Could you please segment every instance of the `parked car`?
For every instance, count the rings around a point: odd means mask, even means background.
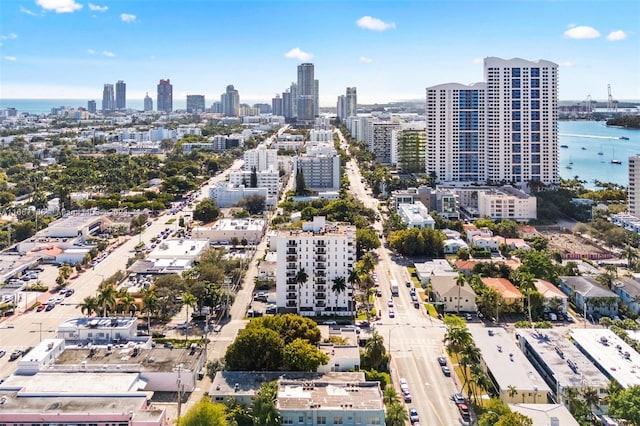
[[[333,320],[328,320],[321,323],[324,325],[337,325],[337,322]]]
[[[452,396],[453,401],[457,404],[461,404],[465,402],[465,399],[462,393],[454,393]]]
[[[52,304],[50,303],[46,305],[45,310],[46,312],[50,311],[55,308],[55,304]]]
[[[445,357],[438,357],[437,360],[440,366],[446,366],[447,364],[447,362]]]
[[[448,366],[442,366],[441,368],[443,373],[446,377],[450,377],[451,375],[451,374],[450,370]]]
[[[75,291],[73,289],[69,288],[68,288],[64,294],[65,297],[69,297],[74,294]]]
[[[409,412],[410,422],[413,424],[419,421],[419,416],[417,410],[414,408],[410,408]]]
[[[45,310],[45,309],[47,305],[43,304],[40,304],[36,309],[37,312],[41,312],[41,311]]]
[[[6,351],[2,349],[0,349],[0,358],[4,356],[6,353]]]
[[[16,349],[10,354],[9,361],[13,361],[17,359],[21,356],[23,355],[23,351],[19,349]]]
[[[388,314],[390,318],[395,318],[395,313],[393,309],[390,309]]]
[[[412,401],[412,396],[410,392],[408,391],[406,392],[404,392],[403,398],[405,403],[411,403]]]

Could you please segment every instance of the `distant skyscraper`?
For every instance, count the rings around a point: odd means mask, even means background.
[[[222,114],[226,116],[238,116],[240,104],[238,91],[235,89],[233,85],[228,85],[226,88],[226,92],[221,95]]]
[[[477,181],[493,184],[508,182],[522,187],[533,181],[549,185],[558,183],[557,107],[558,103],[558,64],[543,60],[529,61],[518,59],[507,60],[491,57],[484,60],[485,82],[469,86],[452,83],[427,88],[426,117],[427,129],[426,152],[426,173],[436,173],[439,182],[458,181]]]
[[[276,94],[274,98],[272,98],[272,114],[276,116],[283,116],[283,99],[281,98],[279,94]]]
[[[113,111],[115,106],[114,97],[114,88],[112,84],[104,84],[103,92],[102,105],[102,113]]]
[[[298,84],[294,82],[292,82],[289,89],[291,96],[291,113],[290,117],[295,119],[298,115],[298,99],[299,95]]]
[[[186,108],[188,113],[201,113],[205,111],[205,99],[204,95],[187,95],[187,99]]]
[[[87,104],[87,109],[89,113],[96,113],[97,109],[96,102],[95,100],[89,100]]]
[[[315,91],[316,86],[314,76],[314,65],[311,63],[305,63],[298,65],[298,79],[297,83],[298,89],[297,116],[297,121],[301,123],[308,124],[312,123],[315,117]]]
[[[222,104],[220,101],[216,101],[212,103],[211,112],[220,114],[221,112],[222,114]]]
[[[168,113],[173,111],[172,96],[173,88],[171,84],[169,79],[165,80],[160,80],[160,81],[157,87],[157,110],[161,112],[166,112]]]
[[[357,112],[357,92],[356,87],[346,87],[346,117],[352,116],[356,116]]]
[[[126,84],[123,80],[116,81],[115,90],[115,110],[126,110]]]
[[[345,95],[339,95],[337,100],[336,109],[336,115],[343,123],[347,116],[346,111],[346,99]]]
[[[319,80],[315,79],[314,82],[314,117],[320,116],[319,115]]]
[[[293,106],[292,95],[289,89],[282,93],[283,116],[284,116],[286,122],[291,122],[295,116],[293,114]]]
[[[153,101],[151,97],[149,97],[148,92],[147,92],[144,99],[144,110],[145,112],[152,111],[153,109]]]

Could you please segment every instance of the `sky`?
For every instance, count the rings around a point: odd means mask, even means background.
[[[315,78],[320,81],[320,106],[335,106],[337,97],[349,86],[356,86],[359,104],[424,99],[426,87],[451,82],[469,84],[483,80],[483,58],[493,56],[504,58],[545,59],[559,64],[560,100],[606,100],[608,83],[615,99],[640,99],[640,0],[509,0],[487,1],[473,0],[371,1],[327,0],[226,0],[1,0],[0,5],[0,99],[22,98],[89,99],[101,100],[103,84],[125,80],[128,99],[142,99],[147,91],[154,100],[159,79],[171,79],[175,99],[185,99],[187,94],[204,94],[208,106],[232,83],[239,92],[241,103],[268,102],[297,79],[296,66],[303,62],[315,63]]]

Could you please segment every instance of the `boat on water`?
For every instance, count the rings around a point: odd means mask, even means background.
[[[631,138],[624,136],[620,136],[619,139],[622,140],[628,140]]]
[[[565,144],[561,145],[560,144],[560,148],[568,148],[568,145],[563,145]]]
[[[567,169],[572,169],[572,166],[571,165],[567,165],[566,168]]]
[[[585,147],[580,148],[583,150],[587,150],[587,148]]]
[[[603,155],[603,152],[601,151],[597,153],[599,154],[597,155]]]
[[[621,165],[622,163],[622,161],[620,160],[612,159],[611,162],[611,164]]]

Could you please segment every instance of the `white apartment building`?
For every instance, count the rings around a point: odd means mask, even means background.
[[[256,188],[266,188],[268,197],[278,197],[280,186],[280,179],[279,172],[273,168],[262,170],[256,172],[257,182]],[[229,178],[229,183],[236,187],[241,186],[249,187],[250,186],[252,171],[248,170],[238,170],[230,173]]]
[[[435,221],[429,214],[427,209],[421,201],[415,201],[411,204],[400,204],[398,207],[398,213],[403,222],[407,224],[408,228],[422,228],[435,229]]]
[[[500,187],[502,188],[485,191],[478,191],[478,213],[479,217],[488,217],[495,220],[504,219],[509,219],[515,221],[527,221],[537,218],[537,200],[535,196],[528,195],[523,192],[512,187]]]
[[[302,171],[306,187],[311,190],[316,191],[338,190],[340,187],[340,158],[333,148],[328,150],[324,148],[320,146],[314,149],[309,149],[307,154],[294,157],[293,177],[295,181],[298,170]]]
[[[214,185],[210,188],[209,195],[210,198],[215,200],[218,207],[223,208],[235,206],[238,202],[251,195],[260,195],[265,197],[266,207],[270,209],[274,207],[277,199],[268,196],[267,188],[250,188],[242,186],[236,187],[230,184],[222,183],[224,184]]]
[[[364,116],[349,116],[346,121],[346,126],[350,133],[353,138],[359,141],[365,141],[367,132],[367,125],[368,117]]]
[[[640,155],[635,155],[630,157],[629,158],[629,168],[628,172],[629,176],[628,193],[628,207],[629,213],[637,218],[640,217]]]
[[[229,243],[234,237],[239,241],[245,240],[250,244],[257,244],[261,239],[264,233],[266,225],[265,220],[249,218],[247,219],[223,218],[214,223],[212,226],[201,226],[192,228],[192,237],[195,239],[206,239],[211,243]]]
[[[392,132],[400,128],[398,123],[387,121],[368,120],[367,127],[366,143],[367,149],[373,153],[375,162],[381,164],[392,164]]]
[[[524,186],[530,181],[539,181],[545,184],[555,184],[559,181],[557,144],[558,64],[543,60],[529,61],[517,58],[508,60],[492,57],[484,60],[485,81],[469,86],[453,83],[426,88],[426,113],[427,127],[426,172],[436,174],[439,182],[483,182],[492,183],[511,182],[518,186]]]
[[[255,148],[244,152],[244,169],[250,171],[254,168],[258,171],[266,170],[270,168],[277,169],[278,164],[277,161],[277,150],[268,148],[266,144],[260,144]]]
[[[351,316],[353,312],[352,290],[348,288],[342,292],[332,292],[335,277],[343,277],[346,281],[350,272],[356,265],[356,228],[352,225],[337,223],[327,223],[324,217],[315,217],[313,222],[304,222],[301,230],[279,232],[276,240],[277,254],[276,289],[276,303],[278,307],[305,316],[336,315]],[[303,269],[308,279],[303,283],[298,283],[296,278]]]
[[[309,133],[309,142],[325,142],[329,143],[333,145],[333,130],[312,129]]]

